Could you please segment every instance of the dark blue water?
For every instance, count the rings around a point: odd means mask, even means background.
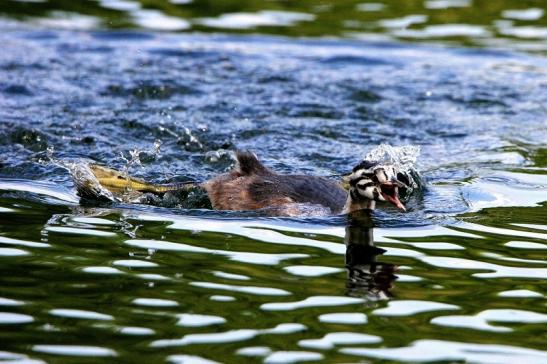
[[[545,140],[545,106],[547,102],[544,58],[529,55],[491,51],[410,46],[392,43],[365,43],[345,41],[299,41],[262,37],[167,35],[133,32],[83,32],[31,30],[5,25],[1,35],[4,52],[0,55],[2,177],[51,180],[69,188],[71,182],[67,172],[46,163],[48,147],[56,158],[87,158],[117,168],[124,166],[131,150],[138,149],[144,166],[130,172],[153,181],[203,180],[227,169],[232,163],[225,150],[252,149],[269,165],[278,171],[328,175],[347,173],[367,151],[382,143],[419,145],[423,149],[419,165],[431,184],[448,184],[480,177],[480,169],[519,168],[529,164],[530,156]],[[447,190],[447,201],[437,192],[434,205],[426,204],[428,213],[463,212],[468,208],[460,196]],[[155,140],[161,140],[161,153],[155,156],[152,152]]]

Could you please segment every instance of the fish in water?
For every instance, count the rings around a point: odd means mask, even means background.
[[[255,154],[247,151],[239,151],[235,153],[237,164],[230,172],[220,175],[202,183],[187,183],[167,185],[154,185],[142,180],[127,176],[115,170],[95,165],[89,165],[84,177],[75,178],[78,193],[82,198],[100,200],[115,200],[117,194],[129,191],[136,197],[145,193],[159,195],[174,191],[182,191],[200,190],[205,192],[213,208],[219,210],[245,211],[258,210],[274,216],[289,216],[343,214],[365,209],[374,209],[378,200],[388,202],[405,212],[405,208],[399,197],[399,191],[408,187],[408,178],[393,165],[367,160],[360,162],[344,180],[345,184],[322,177],[306,175],[279,174],[264,166]]]

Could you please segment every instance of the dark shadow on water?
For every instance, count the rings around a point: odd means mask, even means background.
[[[398,267],[392,264],[380,262],[376,258],[387,251],[375,246],[373,233],[374,227],[374,223],[371,211],[363,210],[348,215],[345,238],[346,249],[345,258],[345,266],[347,270],[346,294],[350,296],[375,298],[379,299],[392,297],[391,290],[396,277],[394,273]]]

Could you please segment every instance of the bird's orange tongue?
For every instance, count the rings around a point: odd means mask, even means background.
[[[398,192],[396,186],[392,184],[383,184],[379,187],[381,188],[381,193],[384,199],[389,202],[393,204],[398,208],[403,211],[406,211],[406,209],[399,199],[398,194]]]

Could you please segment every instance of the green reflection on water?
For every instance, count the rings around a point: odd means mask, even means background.
[[[534,249],[515,249],[505,245],[511,241],[545,243],[545,231],[512,224],[544,224],[545,206],[514,208],[494,208],[464,215],[464,219],[478,224],[451,228],[453,233],[431,236],[425,229],[422,236],[404,237],[404,229],[396,229],[396,242],[377,243],[388,252],[374,259],[385,269],[399,267],[395,275],[419,277],[416,281],[393,280],[386,290],[392,301],[411,300],[448,303],[460,308],[446,311],[432,311],[401,316],[376,315],[374,311],[388,304],[373,288],[383,284],[378,278],[371,286],[369,280],[357,290],[350,280],[349,271],[317,276],[304,276],[288,273],[287,267],[300,265],[342,268],[360,263],[320,248],[260,242],[262,232],[257,226],[255,238],[210,231],[216,229],[198,220],[192,229],[179,229],[164,221],[149,221],[125,211],[54,206],[6,197],[0,199],[0,206],[11,209],[0,214],[0,236],[34,242],[48,243],[50,248],[0,243],[0,248],[14,248],[26,251],[29,255],[17,257],[0,257],[0,296],[23,304],[2,306],[0,311],[30,315],[35,319],[32,323],[0,325],[0,340],[3,349],[54,362],[73,362],[74,357],[40,353],[31,350],[32,345],[86,345],[113,349],[123,362],[162,361],[169,355],[185,353],[223,362],[236,362],[243,359],[234,353],[241,348],[251,346],[267,346],[274,350],[310,350],[297,345],[299,340],[320,338],[331,332],[357,332],[382,337],[383,343],[359,345],[365,347],[388,347],[405,346],[417,339],[440,339],[461,342],[518,346],[544,350],[543,323],[493,322],[488,324],[510,328],[511,332],[495,332],[442,326],[429,323],[435,317],[453,315],[476,315],[482,311],[496,309],[515,309],[547,314],[542,303],[547,292],[541,280],[530,278],[481,278],[474,275],[490,271],[483,268],[462,269],[457,266],[438,267],[427,264],[423,257],[447,257],[474,262],[532,269],[545,269],[545,251]],[[287,334],[257,334],[247,340],[156,348],[149,345],[156,340],[178,339],[191,334],[220,333],[232,330],[257,330],[270,329],[281,323],[305,324],[306,330]],[[130,246],[124,242],[135,238],[184,244],[203,249],[270,254],[300,254],[300,258],[287,259],[269,264],[233,261],[229,257],[200,251],[152,250]],[[259,307],[265,303],[300,301],[313,296],[342,296],[364,297],[363,303],[342,306],[311,307],[282,311],[263,310]],[[289,296],[250,293],[191,285],[192,281],[226,285],[274,288],[290,292]],[[364,313],[368,318],[367,324],[323,323],[317,319],[322,314],[337,312]],[[182,313],[219,316],[227,320],[202,327],[182,327],[177,316]],[[53,309],[76,309],[113,316],[110,320],[53,314]],[[343,238],[335,234],[312,236],[291,230],[286,239],[300,238],[313,239],[343,244]],[[352,231],[348,241],[370,237],[370,222],[366,216]],[[324,355],[325,362],[352,361],[356,358],[333,350],[311,349]],[[500,298],[499,292],[525,289],[540,293],[543,297]],[[164,299],[177,302],[178,306],[158,307],[136,304],[136,298]],[[123,334],[123,327],[138,327],[154,330],[145,335]],[[120,260],[139,260],[157,264],[131,267],[114,263]],[[427,244],[449,243],[461,248],[444,250],[427,249]],[[119,274],[91,272],[85,270],[90,267],[105,267],[120,270]],[[86,235],[49,229],[56,226],[84,229]],[[515,235],[482,231],[487,227],[499,227],[513,231]],[[210,300],[213,295],[226,295],[236,298],[229,303]],[[248,276],[250,280],[240,280],[216,274],[218,272]],[[103,220],[81,220],[77,216],[93,216]],[[114,236],[92,235],[94,231],[114,233]],[[534,233],[539,237],[521,237],[519,232]],[[81,362],[97,362],[98,358],[82,358]],[[413,255],[396,253],[394,248],[403,249]],[[459,236],[461,230],[476,237]],[[175,221],[186,217],[167,217]],[[271,227],[283,234],[283,228]]]
[[[393,0],[368,2],[360,1],[346,1],[305,0],[296,2],[276,1],[222,1],[198,0],[185,2],[152,0],[131,1],[127,0],[78,1],[58,0],[46,0],[42,2],[31,2],[8,0],[0,3],[0,12],[9,17],[34,21],[47,19],[46,26],[98,28],[149,28],[157,30],[177,30],[210,32],[261,33],[291,36],[336,36],[369,39],[398,39],[410,41],[436,41],[478,46],[506,46],[529,51],[544,52],[547,35],[547,21],[545,1],[540,0],[502,0],[498,1],[480,0],[411,0],[403,1]],[[84,21],[78,21],[77,15],[91,17]]]

